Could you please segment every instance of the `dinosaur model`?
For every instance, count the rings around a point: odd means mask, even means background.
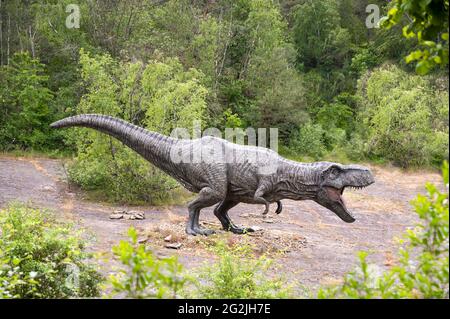
[[[286,159],[269,149],[253,146],[238,145],[217,137],[210,136],[194,139],[178,139],[152,132],[119,119],[109,116],[93,114],[83,114],[60,120],[51,124],[52,128],[60,128],[77,126],[91,128],[114,137],[138,153],[151,163],[172,177],[191,192],[198,193],[198,197],[188,204],[189,217],[185,231],[191,235],[208,235],[214,233],[214,230],[202,228],[199,223],[199,216],[201,209],[215,205],[214,214],[218,218],[224,229],[239,234],[255,231],[251,228],[239,227],[231,221],[228,211],[240,202],[265,205],[264,215],[268,212],[270,203],[278,203],[276,214],[282,211],[281,199],[302,200],[312,200],[330,210],[348,224],[356,221],[343,201],[342,195],[346,187],[363,188],[375,182],[369,169],[358,165],[345,165],[329,162],[301,163]]]

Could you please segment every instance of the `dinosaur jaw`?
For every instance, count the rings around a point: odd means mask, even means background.
[[[367,186],[353,186],[345,186],[340,189],[329,186],[324,186],[320,188],[316,197],[315,201],[333,212],[340,218],[345,222],[349,223],[353,223],[355,220],[355,218],[351,212],[349,211],[343,198],[344,191],[347,187],[361,189]]]
[[[345,222],[350,223],[354,222],[356,220],[352,214],[348,209],[342,195],[343,195],[345,188],[339,189],[331,187],[323,187],[327,198],[326,203],[326,207],[332,211]]]

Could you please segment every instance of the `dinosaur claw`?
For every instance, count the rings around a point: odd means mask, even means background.
[[[267,215],[269,211],[269,206],[267,203],[264,211],[263,214],[263,215]]]
[[[233,227],[229,229],[232,233],[237,234],[245,234],[250,232],[254,232],[256,231],[252,228],[248,227]]]
[[[206,236],[211,235],[216,233],[216,231],[211,229],[197,228],[194,229],[194,230],[196,234],[201,235],[202,235]]]
[[[280,201],[277,201],[277,208],[275,212],[276,214],[280,214],[282,211],[282,205]]]
[[[190,228],[186,228],[186,233],[189,235],[195,236],[198,234],[193,230],[195,229]]]

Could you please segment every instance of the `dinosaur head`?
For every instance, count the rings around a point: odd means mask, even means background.
[[[317,203],[332,211],[345,222],[350,223],[354,222],[355,219],[347,208],[342,196],[344,191],[347,187],[352,188],[362,188],[374,183],[374,178],[369,169],[358,165],[343,165],[335,163],[326,163],[318,170],[318,181],[319,185],[316,196],[314,199]]]

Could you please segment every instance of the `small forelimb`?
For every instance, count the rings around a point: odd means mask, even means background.
[[[263,187],[259,188],[258,189],[255,193],[254,198],[255,203],[263,204],[265,205],[265,209],[263,213],[263,215],[267,215],[269,210],[270,203],[264,198],[263,197],[265,191]]]

